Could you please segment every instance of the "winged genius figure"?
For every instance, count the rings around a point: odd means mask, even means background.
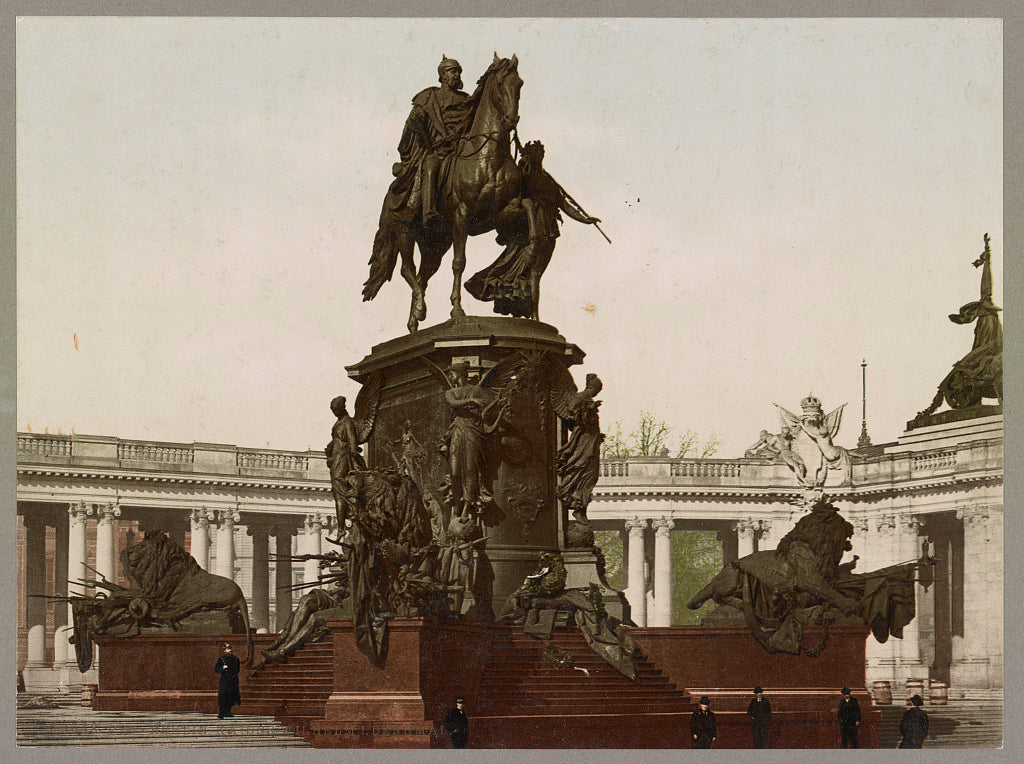
[[[841,471],[841,483],[847,483],[850,479],[850,460],[848,451],[844,448],[834,445],[833,439],[838,433],[840,426],[845,403],[828,414],[824,415],[820,400],[810,395],[801,401],[802,414],[798,416],[776,403],[783,427],[789,427],[791,432],[803,432],[811,439],[821,454],[821,461],[815,472],[814,487],[819,488],[824,485],[828,470]]]
[[[445,399],[452,411],[452,418],[440,445],[441,452],[447,456],[449,471],[447,489],[450,510],[464,518],[480,511],[492,498],[485,479],[484,458],[484,438],[498,428],[508,411],[509,401],[492,393],[492,387],[497,389],[503,386],[516,358],[512,356],[495,365],[475,381],[470,381],[470,369],[467,363],[453,364],[446,373],[428,359],[423,359],[431,372],[445,387]]]

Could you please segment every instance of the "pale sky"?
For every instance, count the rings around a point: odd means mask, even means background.
[[[763,428],[778,431],[773,401],[794,410],[810,390],[830,409],[849,402],[838,444],[854,446],[860,430],[862,357],[868,360],[868,429],[875,443],[895,440],[972,342],[972,327],[954,325],[945,317],[978,296],[980,271],[971,267],[987,231],[992,239],[997,304],[1002,305],[1002,34],[999,20],[688,20],[158,19],[157,18],[22,18],[17,31],[18,313],[18,429],[319,450],[330,436],[330,397],[359,390],[344,372],[379,343],[405,332],[410,290],[397,273],[372,303],[360,302],[374,232],[411,97],[433,83],[442,53],[461,61],[468,91],[494,56],[518,55],[522,80],[520,137],[546,144],[545,166],[589,212],[602,218],[611,246],[596,231],[568,219],[543,282],[541,317],[588,354],[576,377],[595,371],[604,381],[602,419],[606,432],[617,419],[628,429],[646,409],[675,427],[722,437],[721,457],[739,456]],[[430,283],[426,327],[449,318],[450,255]],[[470,240],[467,277],[492,261],[499,251],[491,234]],[[491,306],[464,294],[467,312],[491,316]]]

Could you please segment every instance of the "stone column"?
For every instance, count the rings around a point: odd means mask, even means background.
[[[655,610],[652,626],[666,627],[671,625],[672,609],[672,568],[671,545],[671,532],[675,524],[671,517],[664,516],[653,521],[653,527],[655,531],[655,573],[654,577],[655,595]]]
[[[989,652],[987,623],[993,616],[989,596],[989,574],[986,568],[990,563],[988,551],[989,541],[989,507],[972,504],[957,508],[956,515],[963,522],[964,564],[963,616],[964,632],[962,639],[954,636],[953,659],[951,669],[951,684],[957,687],[986,688],[991,686],[991,664]]]
[[[717,536],[722,545],[723,559],[723,564],[727,565],[738,559],[738,535],[735,530],[718,531]]]
[[[751,517],[737,522],[737,550],[738,558],[742,558],[748,555],[753,554],[754,550],[755,532],[757,528],[757,524]]]
[[[320,514],[307,514],[304,521],[305,541],[305,554],[318,555],[322,554],[322,531],[325,520],[324,516]],[[311,583],[317,580],[319,576],[319,561],[315,559],[305,560],[304,567],[304,575],[303,579],[305,583]]]
[[[896,561],[892,550],[892,542],[896,526],[896,516],[892,513],[884,513],[875,522],[876,531],[864,547],[865,553],[858,562],[858,569],[864,572],[870,571],[890,565]],[[900,641],[892,637],[884,644],[877,642],[873,636],[869,636],[866,643],[866,658],[867,668],[866,673],[868,682],[879,680],[890,681],[893,685],[894,695],[898,696],[901,691],[898,686],[900,679],[897,675],[896,643]]]
[[[259,633],[267,633],[270,627],[269,606],[269,532],[267,528],[261,525],[250,523],[247,527],[247,533],[253,538],[252,575],[252,619],[251,626]]]
[[[928,679],[928,667],[922,665],[920,657],[920,621],[915,612],[915,618],[903,628],[903,638],[897,642],[902,680],[914,678]],[[898,555],[897,563],[920,558],[921,548],[919,532],[921,527],[921,520],[913,515],[904,515],[899,518]],[[921,599],[922,589],[919,584],[914,583],[915,605]]]
[[[220,510],[219,515],[220,521],[217,536],[216,574],[234,580],[235,553],[234,538],[234,526],[240,519],[239,512],[232,510]]]
[[[292,551],[292,530],[288,528],[278,528],[275,532],[275,557],[276,561],[275,578],[275,593],[276,597],[275,618],[275,629],[279,632],[292,612],[292,563],[291,559]]]
[[[68,560],[67,574],[69,582],[68,587],[69,594],[82,594],[86,591],[84,587],[76,583],[79,579],[92,577],[85,567],[87,562],[87,519],[93,512],[93,508],[84,502],[79,501],[71,504],[68,510],[69,517]],[[66,653],[68,670],[71,676],[78,675],[78,669],[74,649],[69,646]],[[73,615],[70,602],[67,607],[67,624],[74,624]]]
[[[191,535],[190,552],[192,556],[203,570],[209,571],[210,543],[209,524],[215,517],[214,512],[203,507],[191,511],[190,519],[191,523]]]
[[[96,563],[95,568],[98,575],[112,582],[116,580],[115,529],[116,520],[121,514],[121,510],[114,502],[109,502],[105,505],[100,505],[97,510]]]
[[[844,562],[852,561],[854,555],[858,557],[854,573],[864,573],[871,569],[868,565],[868,556],[870,524],[866,517],[856,517],[850,520],[854,528],[854,532],[851,541],[852,550],[844,558]]]
[[[46,601],[43,597],[46,593],[46,550],[45,546],[46,522],[40,517],[25,515],[24,522],[26,533],[25,560],[25,600],[27,636],[27,657],[26,670],[43,668],[45,664],[45,639]]]
[[[647,622],[644,562],[645,558],[644,549],[644,536],[649,521],[635,517],[626,521],[625,526],[629,534],[628,545],[627,598],[630,604],[632,620],[639,626],[646,626]]]
[[[69,525],[67,521],[67,513],[63,513],[64,517],[55,521],[54,594],[58,596],[66,596],[68,592],[68,573]],[[55,605],[54,610],[54,659],[53,666],[61,670],[67,662],[69,645],[68,639],[70,635],[67,609]]]

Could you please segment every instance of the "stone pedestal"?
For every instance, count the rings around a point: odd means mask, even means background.
[[[403,444],[415,444],[418,456],[414,478],[428,507],[443,513],[446,528],[451,514],[441,487],[449,472],[448,461],[439,448],[451,422],[453,413],[444,396],[449,387],[436,376],[457,364],[467,365],[470,383],[476,383],[499,363],[507,370],[516,360],[539,361],[543,355],[566,368],[581,362],[584,354],[548,324],[504,318],[470,317],[451,321],[376,345],[368,356],[348,369],[349,375],[362,384],[381,371],[386,377],[375,427],[366,449],[368,466],[375,469],[404,467]],[[482,513],[485,541],[477,561],[477,588],[464,605],[464,612],[475,605],[473,616],[481,621],[500,614],[507,598],[537,567],[540,553],[565,550],[567,518],[557,499],[557,452],[562,428],[542,380],[523,379],[509,399],[509,410],[501,427],[483,438],[482,488],[494,498]],[[589,561],[574,553],[573,586],[600,583],[594,554],[588,549]],[[611,612],[628,616],[622,596],[611,595]]]

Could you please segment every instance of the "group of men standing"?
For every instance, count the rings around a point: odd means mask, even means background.
[[[919,695],[914,695],[910,701],[911,707],[904,714],[900,724],[901,740],[898,747],[902,749],[921,748],[928,733],[929,723],[927,714],[922,710],[923,700]],[[859,703],[852,695],[849,687],[843,687],[837,713],[840,730],[840,748],[858,748],[858,726],[862,719]],[[692,748],[712,748],[717,741],[717,726],[714,713],[710,709],[710,698],[705,695],[700,698],[698,707],[692,714],[690,724]],[[758,686],[753,689],[755,697],[748,706],[747,712],[751,722],[754,748],[768,748],[768,731],[772,716],[771,704],[764,696],[762,687]]]

